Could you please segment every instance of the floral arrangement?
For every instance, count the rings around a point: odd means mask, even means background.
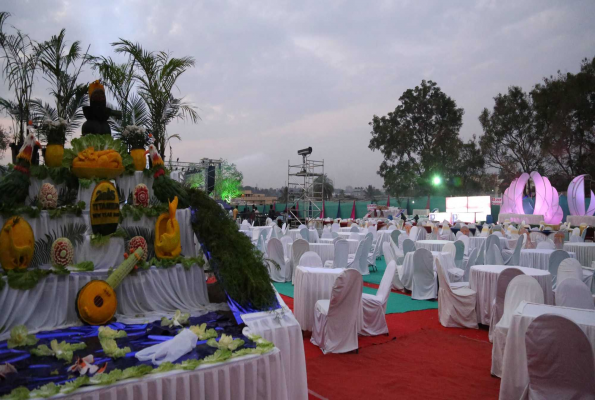
[[[42,132],[44,133],[48,144],[55,144],[64,145],[66,138],[66,130],[68,125],[68,121],[62,118],[58,118],[57,120],[45,119],[43,122]]]
[[[121,141],[125,144],[132,149],[141,149],[148,145],[152,136],[151,134],[147,134],[145,127],[133,125],[128,125],[123,131],[120,136]]]

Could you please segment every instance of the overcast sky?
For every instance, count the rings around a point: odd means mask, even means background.
[[[0,8],[13,14],[8,21],[41,42],[66,27],[68,41],[79,40],[95,55],[114,56],[110,44],[120,38],[138,42],[149,50],[169,50],[175,56],[193,56],[197,65],[179,79],[179,94],[197,106],[202,120],[197,124],[173,123],[168,132],[181,134],[183,141],[173,143],[174,158],[179,157],[181,161],[195,161],[203,157],[224,158],[235,163],[244,174],[244,184],[278,188],[287,182],[287,161],[298,162],[297,149],[313,146],[312,158],[325,160],[325,170],[338,187],[369,185],[382,186],[382,180],[376,173],[383,156],[369,150],[370,128],[368,124],[374,114],[383,115],[395,108],[402,93],[420,83],[422,79],[433,80],[465,110],[461,135],[465,139],[482,132],[477,118],[483,107],[493,107],[493,97],[511,85],[520,85],[526,90],[558,70],[577,72],[582,58],[595,56],[595,1],[442,1],[224,1],[127,0],[113,1],[3,0]],[[34,97],[48,97],[41,77],[34,91]],[[0,85],[0,96],[7,96],[6,85]],[[82,78],[89,81],[94,78],[90,70]]]

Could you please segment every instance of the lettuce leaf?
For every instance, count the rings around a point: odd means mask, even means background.
[[[11,329],[10,336],[7,342],[7,345],[9,349],[17,347],[32,346],[36,344],[39,340],[33,335],[29,335],[27,328],[23,325],[18,325]]]

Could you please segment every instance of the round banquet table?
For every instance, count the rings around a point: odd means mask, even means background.
[[[413,258],[414,252],[409,252],[405,257],[403,262],[403,266],[401,271],[399,277],[404,287],[408,290],[412,290],[413,276],[414,265]],[[436,269],[435,262],[436,258],[441,255],[450,256],[449,252],[432,251],[434,262],[434,270]]]
[[[270,232],[272,228],[272,226],[256,226],[252,228],[252,239],[257,241],[262,231],[266,231],[267,238],[270,234]]]
[[[487,239],[487,237],[470,237],[469,245],[470,249],[468,250],[471,250],[475,248],[480,248],[483,242],[484,243]],[[505,237],[499,237],[500,242],[502,250],[506,249],[510,249],[510,244],[509,240]],[[514,240],[514,243],[516,243],[516,240]]]
[[[549,263],[549,259],[554,250],[550,249],[522,249],[520,256],[520,265],[524,267],[533,268],[544,270],[548,270]],[[574,252],[569,252],[570,258],[576,258]]]
[[[337,278],[343,271],[343,269],[316,268],[297,266],[294,279],[295,284],[294,293],[294,314],[300,325],[302,330],[307,331],[312,331],[314,324],[315,316],[314,318],[315,305],[318,300],[326,300],[330,299],[331,294],[334,283]]]
[[[349,254],[355,254],[357,250],[357,248],[360,242],[360,240],[352,239],[343,239],[341,240],[346,240],[349,244]],[[333,243],[333,239],[320,239],[321,244],[322,243]]]
[[[349,239],[352,232],[338,232],[339,237],[340,237],[343,239]],[[357,233],[360,241],[361,241],[365,239],[366,233]]]
[[[318,234],[316,230],[314,229],[309,229],[309,243],[316,243],[318,240]],[[289,231],[289,235],[291,236],[294,241],[302,238],[300,234],[300,230],[298,229],[290,229]]]
[[[424,248],[431,251],[442,251],[443,246],[448,243],[454,243],[453,241],[441,240],[419,240],[415,242],[416,246],[416,248]]]
[[[476,310],[479,324],[489,325],[490,323],[492,304],[496,297],[497,287],[497,280],[501,272],[507,268],[515,268],[519,269],[526,275],[534,277],[538,281],[544,292],[544,297],[546,304],[553,304],[553,296],[551,274],[547,271],[533,268],[529,268],[517,266],[489,265],[478,265],[470,267],[469,280],[469,285],[471,289],[477,292],[477,297]]]
[[[317,253],[321,258],[323,265],[326,261],[334,259],[334,244],[330,243],[313,243],[309,244],[309,251],[313,251]],[[293,243],[288,243],[287,248],[287,252],[286,257],[291,258],[292,252],[292,247]]]
[[[581,264],[583,266],[587,267],[591,267],[593,262],[595,259],[595,243],[591,242],[576,242],[574,243],[568,242],[564,244],[564,250],[575,253],[577,259]]]

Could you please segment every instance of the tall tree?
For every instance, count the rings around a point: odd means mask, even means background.
[[[83,105],[87,102],[88,94],[88,85],[76,83],[84,65],[88,62],[87,53],[81,53],[80,41],[75,41],[68,48],[65,38],[65,32],[63,28],[58,35],[54,35],[47,41],[37,44],[36,48],[39,54],[39,63],[45,79],[50,85],[49,91],[54,100],[54,106],[37,99],[31,101],[32,116],[39,130],[44,134],[42,121],[49,119],[54,121],[60,118],[67,121],[66,135],[72,135],[83,121],[84,117],[82,110]]]
[[[372,185],[368,185],[364,190],[364,196],[368,199],[374,200],[376,195],[380,194],[380,191],[373,186]]]
[[[431,181],[434,175],[449,176],[455,172],[462,143],[458,136],[462,123],[463,109],[456,106],[456,102],[442,91],[435,82],[423,80],[420,86],[405,91],[399,99],[401,104],[386,116],[379,117],[375,115],[369,125],[372,127],[369,149],[380,150],[384,156],[378,172],[384,179],[384,187],[395,197],[404,194],[429,194],[435,191]]]
[[[176,58],[165,52],[155,52],[144,50],[140,44],[121,39],[113,44],[117,53],[123,53],[129,55],[134,65],[133,77],[137,85],[138,93],[145,103],[150,115],[149,130],[153,135],[158,152],[164,159],[167,146],[170,139],[174,138],[181,139],[178,134],[168,134],[167,125],[175,119],[184,119],[188,118],[195,123],[199,118],[194,106],[174,96],[177,79],[186,71],[195,65],[195,60],[191,57]]]
[[[214,197],[227,201],[229,203],[234,198],[239,197],[242,193],[241,187],[242,189],[243,174],[239,171],[237,169],[236,165],[225,160],[221,165],[221,167],[216,170],[215,184]]]
[[[320,176],[316,178],[313,183],[314,187],[314,191],[319,193],[322,192],[323,187],[324,189],[324,200],[330,200],[332,197],[334,189],[334,184],[333,180],[329,178],[325,173],[324,176]],[[324,185],[323,183],[324,180]]]
[[[556,77],[545,78],[542,84],[536,85],[531,94],[535,104],[538,128],[543,137],[542,148],[553,160],[561,176],[567,184],[575,176],[582,174],[590,174],[595,176],[595,119],[595,57],[591,61],[584,59],[579,73],[575,74],[570,73],[564,74],[559,73]]]
[[[27,34],[26,34],[15,28],[15,33],[9,35],[5,30],[4,24],[11,14],[7,12],[0,12],[0,46],[2,53],[0,56],[4,61],[4,65],[2,71],[6,82],[8,83],[9,89],[13,91],[14,96],[14,100],[0,99],[0,108],[8,114],[13,121],[16,136],[15,141],[18,143],[22,142],[28,121],[30,117],[30,103],[35,74],[38,68],[39,54],[34,43]]]
[[[531,97],[518,86],[510,86],[506,94],[499,94],[494,99],[495,103],[492,113],[486,107],[479,116],[479,120],[483,128],[484,134],[480,140],[480,146],[483,151],[488,167],[513,169],[512,171],[506,170],[504,174],[518,175],[519,171],[529,173],[533,171],[544,173],[544,159],[540,147],[541,136],[536,127],[536,115]]]

